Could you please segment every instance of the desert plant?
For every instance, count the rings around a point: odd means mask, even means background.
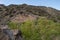
[[[21,24],[19,24],[19,25],[16,23],[10,22],[12,23],[7,24],[12,28],[13,28],[13,29],[17,27],[17,25],[18,25],[19,28],[22,32],[24,39],[25,40],[54,40],[54,38],[56,38],[59,34],[60,36],[60,23],[55,23],[54,21],[50,20],[48,20],[48,19],[44,17],[41,17],[36,20],[32,21],[28,20],[29,21],[24,22]]]

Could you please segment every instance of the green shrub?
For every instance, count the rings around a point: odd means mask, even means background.
[[[9,28],[14,29],[18,28],[18,27],[17,23],[9,22],[8,23]]]
[[[25,40],[53,40],[53,38],[59,35],[60,35],[60,23],[56,23],[51,20],[49,20],[43,17],[40,18],[36,20],[32,21],[29,20],[23,23],[18,25],[17,23],[10,22],[8,25],[13,29],[18,27],[17,26],[19,27],[18,28],[22,31],[24,39]]]

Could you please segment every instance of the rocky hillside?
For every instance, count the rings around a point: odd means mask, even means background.
[[[29,27],[31,26],[33,30],[35,28],[35,26],[37,26],[38,29],[40,27],[40,28],[42,28],[41,30],[43,30],[45,27],[50,28],[50,25],[52,25],[52,23],[53,23],[53,27],[55,27],[53,28],[56,31],[55,29],[57,27],[57,32],[59,33],[60,31],[58,31],[59,28],[60,28],[60,26],[59,26],[60,24],[55,24],[55,22],[60,22],[60,10],[58,10],[50,7],[45,7],[45,6],[33,6],[33,5],[22,4],[22,5],[13,5],[12,3],[11,5],[5,6],[6,5],[0,4],[0,27],[1,27],[1,24],[4,24],[2,25],[4,27],[2,28],[3,30],[1,30],[1,28],[0,28],[0,40],[9,40],[12,39],[12,36],[14,36],[14,38],[15,40],[22,40],[22,34],[21,31],[26,33],[25,34],[27,34],[29,32],[30,33],[29,29],[30,30],[30,28],[28,29],[28,32],[25,31],[26,30],[26,28],[23,28],[23,27],[27,27],[28,28],[28,25]],[[7,25],[7,26],[12,26],[12,28],[16,26],[17,27],[16,24],[13,25],[14,22],[16,22],[16,23],[22,23],[22,22],[25,22],[25,24],[23,23],[23,26],[21,30],[19,30],[17,29],[17,30],[10,30],[9,28],[7,30],[4,30],[3,28],[5,28],[6,24],[9,22],[12,22],[12,24],[11,25]],[[42,21],[42,23],[39,22],[38,20],[35,22],[35,19],[41,18],[41,17],[44,17],[46,18],[53,21],[53,22],[51,22],[51,24],[49,23],[50,21],[49,22],[46,20],[45,19],[41,20]],[[34,23],[36,23],[36,25],[35,24],[33,24],[33,22],[29,22],[30,21],[34,20]],[[40,24],[43,24],[42,26],[41,25],[39,25],[39,27],[37,25],[40,23]],[[29,23],[26,23],[25,21],[30,20],[28,21]],[[45,26],[47,22],[47,26]],[[32,27],[32,25],[34,25],[34,27]],[[44,28],[42,28],[43,26],[44,25]],[[31,30],[31,33],[32,33],[32,30]],[[49,31],[47,31],[47,34]],[[44,30],[45,32],[46,30]],[[15,36],[14,34],[16,34]],[[18,25],[20,27],[21,25],[20,26]],[[52,33],[52,32],[49,32]],[[37,34],[40,35],[40,34]],[[10,36],[10,37],[7,36]],[[44,24],[43,23],[44,22]],[[26,24],[28,24],[26,25]],[[29,26],[29,25],[31,25]],[[23,30],[23,29],[25,29]],[[51,29],[51,30],[53,30]],[[15,31],[17,31],[15,32]],[[41,33],[41,34],[43,34]],[[33,37],[33,35],[32,36]],[[36,37],[34,36],[34,37]],[[39,37],[41,37],[39,36]],[[37,23],[36,23],[37,22]],[[44,25],[45,24],[45,25]],[[48,25],[49,25],[49,26]],[[41,26],[41,27],[40,26]],[[52,26],[51,26],[52,27]],[[49,29],[50,30],[50,29]],[[38,30],[39,31],[39,30]],[[7,34],[6,34],[7,33]],[[24,34],[24,33],[23,33]],[[13,34],[13,35],[12,34]],[[31,35],[30,35],[31,36]],[[11,37],[11,38],[10,37]],[[9,39],[10,38],[10,39]],[[44,38],[43,39],[44,39]]]
[[[37,18],[38,17],[42,16],[47,17],[47,18],[52,20],[56,22],[60,22],[60,10],[56,10],[56,9],[50,7],[40,6],[34,6],[25,4],[19,5],[13,5],[13,4],[6,6],[2,4],[0,4],[0,24],[6,24],[7,21],[14,21],[22,22],[28,19],[32,20]],[[21,21],[19,21],[19,20],[20,20]]]

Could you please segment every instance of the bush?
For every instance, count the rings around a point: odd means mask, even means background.
[[[18,25],[18,24],[16,23],[12,23],[12,22],[8,24],[12,29],[17,28],[17,25],[18,27],[21,31],[22,31],[24,39],[25,40],[54,40],[54,38],[56,38],[59,34],[60,36],[60,23],[56,23],[51,20],[49,20],[43,17],[40,18],[36,20],[32,21],[29,20],[23,23]]]

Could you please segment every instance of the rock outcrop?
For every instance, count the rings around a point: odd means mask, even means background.
[[[22,40],[22,35],[21,31],[17,29],[18,30],[14,30],[12,31],[11,29],[7,28],[7,26],[2,27],[4,26],[0,27],[0,40]]]
[[[2,30],[0,30],[0,40],[9,40],[8,34],[7,36],[5,33],[4,34]]]

